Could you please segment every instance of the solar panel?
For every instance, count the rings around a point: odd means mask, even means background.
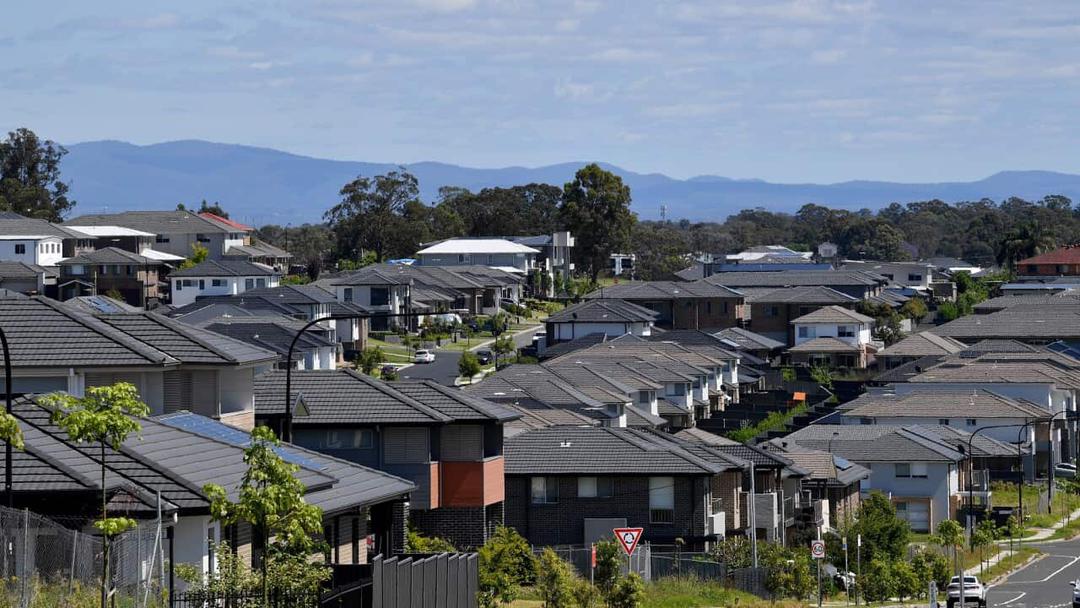
[[[844,458],[834,454],[833,457],[835,465],[842,470],[846,470],[852,467],[852,463]]]
[[[241,430],[199,415],[183,412],[185,413],[172,414],[156,418],[158,422],[208,438],[239,447],[247,447],[250,443],[250,435]],[[298,465],[311,470],[323,470],[325,466],[297,452],[290,450],[283,446],[278,446],[273,449],[277,455],[287,462]]]

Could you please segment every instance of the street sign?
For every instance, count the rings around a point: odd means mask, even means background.
[[[813,559],[825,559],[825,544],[823,540],[813,540],[811,543],[811,553]]]
[[[857,537],[857,547],[860,547],[861,549],[861,534],[858,534]]]
[[[632,555],[642,535],[643,528],[616,528],[612,531],[628,556]]]
[[[597,561],[596,546],[595,544],[591,545],[590,560],[590,567],[595,569]]]

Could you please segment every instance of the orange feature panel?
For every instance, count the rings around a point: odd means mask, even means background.
[[[442,482],[441,506],[448,507],[484,506],[502,501],[504,497],[504,462],[501,455],[477,462],[441,462]]]

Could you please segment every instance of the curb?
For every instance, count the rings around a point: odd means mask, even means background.
[[[1044,553],[1038,553],[1038,554],[1031,556],[1026,560],[1008,571],[999,575],[993,579],[987,582],[984,582],[984,587],[988,589],[991,587],[995,586],[1016,572],[1048,556]]]

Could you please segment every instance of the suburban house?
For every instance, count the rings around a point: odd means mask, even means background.
[[[208,418],[186,412],[138,421],[142,429],[117,448],[105,446],[106,477],[102,488],[100,446],[72,441],[50,418],[50,411],[28,398],[20,398],[12,410],[24,434],[25,446],[13,461],[13,504],[57,519],[88,524],[100,516],[102,490],[106,491],[112,516],[126,516],[137,520],[157,518],[159,506],[175,530],[170,551],[176,563],[194,564],[204,574],[215,568],[213,544],[227,539],[249,565],[259,562],[261,550],[249,524],[225,527],[211,518],[210,499],[202,488],[210,482],[222,486],[231,500],[236,500],[241,479],[247,468],[243,461],[243,450],[250,442],[249,434]],[[287,443],[275,449],[284,459],[300,466],[297,477],[306,488],[305,501],[322,508],[332,564],[357,564],[369,562],[368,540],[378,549],[403,549],[404,520],[393,515],[402,512],[413,486],[410,482],[361,465],[340,461]],[[125,556],[125,563],[136,563],[136,555]]]
[[[503,309],[504,303],[517,303],[521,299],[524,276],[504,269],[471,265],[444,267],[397,264],[374,264],[353,272],[317,281],[315,285],[328,289],[333,289],[339,302],[356,304],[384,318],[374,318],[372,329],[384,330],[392,326],[418,327],[423,316],[449,312],[492,315]],[[416,315],[411,317],[385,318],[387,315]]]
[[[799,317],[791,322],[794,328],[794,345],[788,351],[793,363],[807,365],[823,365],[831,367],[867,368],[870,353],[877,351],[871,339],[871,332],[874,322],[872,318],[839,306],[829,306]]]
[[[415,486],[409,505],[410,522],[426,534],[447,538],[461,548],[481,546],[503,521],[504,477],[503,424],[519,417],[515,411],[432,381],[412,383],[387,383],[347,369],[332,371],[300,371],[292,376],[293,440],[296,444],[351,462],[382,470],[411,481]],[[280,431],[284,418],[286,373],[275,370],[256,379],[256,420]]]
[[[612,527],[642,527],[644,538],[655,544],[673,544],[681,538],[687,549],[702,548],[723,538],[729,529],[727,517],[737,520],[743,471],[749,464],[701,444],[691,444],[675,438],[627,428],[557,426],[524,432],[506,440],[506,524],[514,528],[533,545],[586,545],[610,537]]]
[[[134,384],[154,415],[186,410],[250,428],[254,420],[254,398],[252,387],[255,371],[270,368],[278,358],[275,353],[204,330],[186,325],[154,313],[87,315],[48,298],[0,299],[0,325],[7,334],[12,357],[13,389],[15,393],[42,393],[62,390],[80,397],[87,386],[105,386],[122,380]]]
[[[281,279],[280,272],[268,266],[237,259],[209,259],[192,267],[171,273],[171,301],[174,306],[181,307],[196,301],[199,297],[238,295],[252,289],[277,287]]]
[[[811,285],[776,289],[771,287],[761,288],[743,288],[738,291],[744,294],[749,312],[746,327],[756,333],[789,345],[794,344],[794,331],[791,321],[826,306],[837,306],[851,308],[860,300],[856,298],[828,287]]]
[[[988,299],[978,303],[973,307],[975,314],[988,314],[1003,311],[1015,307],[1045,307],[1064,306],[1072,308],[1080,307],[1080,292],[1071,290],[1065,290],[1051,293],[1035,293],[1004,295]]]
[[[716,330],[740,325],[746,315],[743,294],[725,287],[707,284],[672,281],[631,281],[602,288],[587,295],[587,299],[621,299],[653,310],[658,313],[655,323],[659,327],[675,329],[711,329]]]
[[[775,439],[760,445],[764,449],[781,455],[791,461],[794,466],[805,473],[801,480],[801,502],[805,504],[804,524],[822,533],[832,530],[844,528],[853,522],[861,500],[861,485],[871,474],[871,470],[826,451],[807,448],[782,439]]]
[[[782,440],[795,445],[838,455],[869,470],[871,475],[862,481],[862,492],[879,491],[888,496],[897,509],[897,515],[908,522],[914,532],[932,532],[942,520],[955,518],[960,502],[960,488],[966,488],[966,466],[961,466],[966,456],[933,434],[923,432],[917,427],[882,425],[822,425],[809,425],[789,435]]]
[[[231,246],[223,257],[243,259],[250,262],[262,264],[272,267],[284,273],[288,270],[288,265],[293,256],[286,251],[269,243],[256,241],[252,238],[250,244]]]
[[[0,261],[19,261],[40,266],[54,266],[59,259],[76,255],[94,248],[93,241],[89,236],[70,229],[66,226],[55,224],[42,219],[23,217],[16,214],[7,214],[0,218]]]
[[[797,269],[787,270],[756,272],[751,271],[718,273],[698,281],[715,285],[720,285],[739,290],[743,288],[781,288],[807,286],[818,286],[827,287],[859,299],[864,299],[880,294],[890,282],[887,278],[873,272],[858,270],[837,270]]]
[[[549,316],[545,321],[548,345],[571,340],[591,334],[600,334],[611,337],[627,334],[638,336],[649,336],[658,313],[651,309],[624,300],[604,298],[587,300],[569,306],[563,310]]]
[[[845,260],[840,270],[860,270],[874,273],[883,276],[890,281],[892,285],[903,287],[924,294],[929,292],[933,276],[934,268],[931,264],[924,262],[890,262],[851,260]]]
[[[251,228],[208,214],[201,214],[183,210],[169,211],[129,211],[112,214],[89,214],[70,219],[65,223],[65,227],[71,227],[78,231],[82,227],[102,226],[127,228],[140,232],[154,235],[153,250],[189,259],[193,254],[195,245],[205,247],[211,260],[221,259],[231,247],[249,244]]]
[[[556,279],[571,276],[575,268],[572,258],[572,250],[577,242],[569,231],[561,231],[549,235],[515,236],[503,237],[508,241],[538,250],[534,272],[530,274],[529,279],[531,292],[541,297],[553,297],[557,295]],[[537,272],[542,273],[546,277],[537,279]]]
[[[504,269],[509,272],[520,273],[523,277],[535,269],[539,250],[510,240],[497,238],[452,238],[429,244],[415,254],[418,265],[444,267],[477,265]]]
[[[958,353],[967,349],[967,345],[955,339],[946,336],[942,336],[929,332],[921,332],[910,335],[878,352],[876,358],[879,369],[891,369],[912,361],[929,356],[946,356]]]
[[[106,247],[65,259],[59,263],[58,297],[61,301],[77,297],[117,292],[126,303],[146,309],[155,307],[160,301],[159,281],[161,262],[117,247]]]
[[[337,368],[339,353],[333,329],[320,324],[303,330],[304,323],[281,315],[249,315],[220,317],[196,324],[204,329],[277,353],[280,358],[276,366],[279,370],[289,366],[296,370],[332,370]],[[296,339],[291,361],[288,359],[290,346]],[[190,321],[182,318],[184,322]]]
[[[1068,276],[1075,277],[1080,276],[1080,245],[1074,244],[1045,253],[1021,260],[1016,265],[1017,273],[1021,275],[1041,277],[1048,276]]]
[[[1080,344],[1080,315],[1065,299],[1061,305],[1019,304],[997,312],[964,316],[928,330],[938,335],[953,338],[969,344],[988,339],[1014,340],[1032,344],[1046,344],[1062,340]]]
[[[55,290],[58,274],[56,270],[23,262],[0,261],[0,288],[13,292],[28,295],[41,295]]]
[[[636,258],[636,254],[616,253],[611,253],[609,256],[608,268],[613,277],[627,276],[628,274],[633,279],[635,271]]]

